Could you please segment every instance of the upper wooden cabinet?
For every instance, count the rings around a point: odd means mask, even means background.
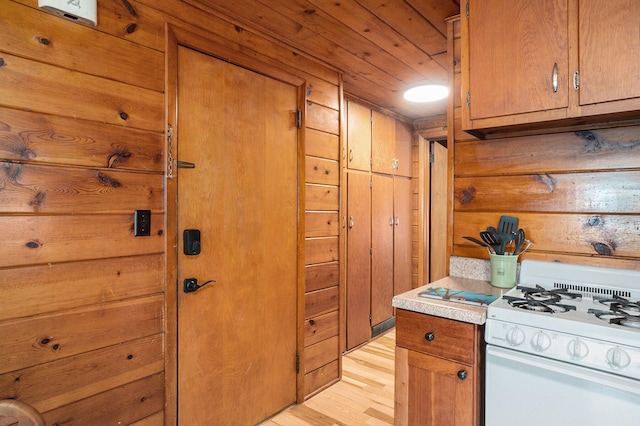
[[[374,110],[371,117],[372,129],[371,152],[372,156],[371,165],[371,171],[381,173],[411,177],[411,153],[412,131],[411,126],[398,120]]]
[[[354,102],[346,101],[347,119],[347,143],[346,164],[349,169],[353,169],[365,171],[370,171],[371,157],[371,139],[372,135],[371,120],[371,110]]]
[[[578,124],[636,118],[640,109],[640,26],[640,3],[636,0],[491,0],[469,0],[462,5],[462,83],[463,129],[477,136],[486,137],[496,132],[521,128],[550,128]]]

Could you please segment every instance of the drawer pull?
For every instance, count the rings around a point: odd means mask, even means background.
[[[461,380],[465,380],[467,378],[467,374],[466,370],[459,370],[457,373],[457,377]]]
[[[435,338],[435,334],[433,332],[429,332],[425,334],[425,338],[428,342],[432,342]]]

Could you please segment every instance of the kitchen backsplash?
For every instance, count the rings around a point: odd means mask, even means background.
[[[490,281],[490,264],[489,260],[474,258],[454,256],[450,256],[450,267],[449,276],[452,276],[479,280]]]

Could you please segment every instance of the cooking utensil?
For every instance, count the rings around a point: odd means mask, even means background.
[[[499,226],[498,224],[497,233],[502,243],[501,250],[503,254],[505,253],[507,244],[515,238],[518,227],[519,222],[518,218],[504,215],[500,217]]]
[[[484,242],[472,237],[467,236],[463,236],[463,238],[485,248],[488,252],[490,254],[494,253],[495,254],[491,247],[487,244]]]
[[[514,239],[514,249],[513,254],[515,255],[519,255],[522,247],[526,239],[525,231],[524,230],[520,228],[518,230]]]
[[[490,246],[486,243],[475,238],[467,236],[463,236],[463,238],[476,244],[483,247],[488,247]]]
[[[499,255],[504,254],[504,251],[501,252],[502,242],[498,236],[498,234],[492,231],[481,231],[480,234],[481,239],[493,249],[494,253]]]

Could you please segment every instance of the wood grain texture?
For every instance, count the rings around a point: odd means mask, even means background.
[[[130,300],[107,303],[23,319],[0,322],[0,332],[6,339],[3,351],[0,355],[0,373],[4,373],[100,348],[126,341],[162,332],[163,323],[162,306],[162,296],[152,296]],[[130,327],[133,323],[137,327]]]
[[[305,187],[305,203],[307,210],[316,211],[337,211],[339,208],[339,187],[326,185],[307,184]]]
[[[30,110],[50,114],[73,117],[148,130],[163,131],[163,97],[161,93],[112,80],[30,60],[20,57],[2,53],[1,57],[4,65],[0,68],[0,83],[3,87],[0,97],[0,106]],[[23,90],[26,85],[31,90]]]
[[[164,168],[163,135],[157,132],[143,131],[102,123],[28,112],[5,108],[0,109],[0,158],[8,160],[54,164],[59,164],[117,169],[141,170],[161,173]]]
[[[0,395],[30,402],[38,411],[43,413],[93,395],[160,372],[164,369],[163,340],[161,333],[100,349],[47,363],[43,369],[37,366],[14,371],[0,375]],[[63,390],[56,384],[63,380],[67,385]]]
[[[307,265],[305,268],[305,291],[310,292],[329,287],[338,286],[339,284],[339,262],[331,262],[312,265]]]

